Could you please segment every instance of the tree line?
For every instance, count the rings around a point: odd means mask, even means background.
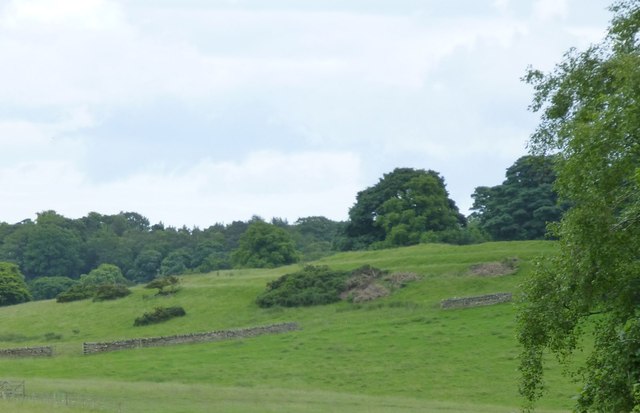
[[[56,291],[105,264],[116,266],[130,283],[148,282],[156,277],[245,267],[262,268],[315,260],[338,251],[395,247],[427,242],[466,244],[494,240],[540,239],[544,237],[547,223],[557,221],[567,207],[559,202],[554,191],[553,156],[526,156],[517,160],[506,172],[506,181],[494,187],[477,187],[474,193],[473,213],[467,217],[460,213],[454,201],[449,198],[444,178],[436,171],[408,168],[398,168],[382,176],[376,184],[359,192],[346,222],[334,221],[322,216],[303,217],[291,224],[284,219],[274,217],[269,223],[256,215],[247,221],[235,221],[229,224],[216,223],[204,229],[166,226],[161,223],[151,224],[147,218],[136,212],[123,212],[107,216],[93,211],[79,219],[71,219],[50,210],[38,213],[35,220],[28,219],[14,224],[0,222],[0,262],[14,263],[40,297],[52,298],[40,289]]]

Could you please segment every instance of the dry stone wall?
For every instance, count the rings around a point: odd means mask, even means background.
[[[51,357],[53,354],[53,346],[42,346],[40,347],[26,347],[18,348],[0,349],[0,357]]]
[[[496,293],[487,295],[448,299],[441,301],[441,308],[445,309],[462,308],[493,305],[512,301],[512,293]]]
[[[84,355],[106,352],[137,348],[167,346],[190,343],[197,343],[219,341],[231,339],[252,337],[267,334],[274,334],[292,331],[300,329],[297,323],[283,323],[278,324],[240,329],[227,330],[181,335],[159,337],[139,338],[108,342],[91,342],[83,343],[83,351]]]

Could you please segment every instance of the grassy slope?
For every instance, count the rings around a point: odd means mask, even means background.
[[[51,359],[0,360],[1,378],[26,379],[29,390],[37,392],[71,392],[106,402],[107,410],[145,412],[207,412],[214,406],[220,411],[310,411],[327,411],[327,404],[342,405],[341,411],[406,411],[489,412],[512,411],[520,404],[517,394],[517,349],[514,336],[514,309],[511,304],[463,310],[439,310],[439,301],[450,297],[516,290],[531,266],[529,260],[542,253],[553,252],[553,242],[510,242],[466,246],[424,245],[392,250],[339,254],[320,261],[335,268],[352,269],[365,263],[391,270],[419,272],[424,278],[384,299],[360,306],[345,303],[302,309],[260,309],[252,302],[266,282],[293,269],[240,270],[184,277],[183,290],[174,297],[151,297],[152,292],[138,287],[131,296],[115,302],[58,304],[52,301],[31,303],[0,309],[0,347],[46,344],[45,333],[62,334],[55,343],[58,356]],[[84,357],[80,355],[81,342],[204,331],[266,324],[284,321],[298,321],[303,331],[243,340],[116,352]],[[515,256],[523,260],[518,274],[501,277],[479,277],[466,274],[470,264],[495,261]],[[189,315],[157,326],[132,327],[133,319],[157,305],[182,305]],[[560,382],[558,373],[552,371],[548,379],[553,389],[541,406],[553,409],[568,409],[575,389]],[[39,412],[29,403],[12,407],[21,412]],[[22,341],[10,336],[17,333],[25,336]],[[72,411],[61,405],[60,411]]]

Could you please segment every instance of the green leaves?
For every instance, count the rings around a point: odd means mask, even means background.
[[[640,158],[640,1],[619,1],[611,8],[616,12],[606,40],[582,53],[571,51],[552,73],[541,75],[531,72],[527,79],[535,88],[533,110],[542,112],[541,122],[531,139],[532,149],[541,153],[558,151],[556,188],[560,196],[573,205],[553,231],[560,239],[560,254],[537,268],[535,275],[524,287],[524,299],[519,315],[519,339],[522,346],[521,365],[521,393],[531,402],[541,396],[544,352],[549,350],[565,362],[575,349],[586,328],[593,330],[594,343],[584,368],[579,371],[583,386],[577,407],[578,411],[604,411],[627,412],[640,410],[639,386],[640,378],[638,311],[640,307],[640,182],[638,175]]]
[[[28,301],[30,301],[31,297],[24,279],[24,277],[19,270],[18,266],[12,263],[4,262],[0,262],[0,306],[12,305]]]
[[[238,249],[233,253],[232,258],[235,264],[242,267],[261,268],[270,268],[293,263],[298,261],[299,257],[292,239],[290,235],[283,229],[271,224],[268,224],[262,221],[254,221],[248,228],[245,233],[241,236]]]
[[[479,220],[480,227],[489,233],[494,240],[517,240],[540,239],[545,238],[547,224],[558,221],[567,207],[559,201],[556,193],[553,188],[556,177],[554,166],[555,158],[550,156],[525,156],[518,159],[506,172],[506,180],[500,185],[492,187],[478,187],[472,195],[474,202],[472,210],[476,211],[472,216]]]
[[[416,170],[411,168],[397,168],[390,173],[384,175],[377,184],[358,193],[356,203],[349,211],[350,221],[347,228],[347,235],[353,239],[359,239],[366,244],[378,243],[382,246],[395,246],[417,244],[424,233],[428,231],[439,232],[456,228],[467,223],[465,219],[459,212],[454,202],[448,197],[443,178],[435,171]]]

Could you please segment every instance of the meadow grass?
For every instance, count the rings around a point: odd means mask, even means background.
[[[30,345],[54,344],[57,356],[49,359],[0,359],[1,379],[25,380],[34,393],[67,392],[101,400],[109,411],[148,412],[207,412],[211,411],[266,412],[367,411],[499,412],[516,411],[521,402],[517,394],[517,347],[515,337],[515,308],[513,304],[457,310],[440,310],[440,300],[453,297],[499,292],[517,292],[524,276],[531,270],[531,260],[543,253],[554,253],[553,242],[504,242],[468,246],[422,245],[398,249],[337,254],[318,261],[337,269],[353,269],[366,263],[393,271],[413,271],[423,277],[383,299],[363,304],[342,303],[306,308],[259,309],[254,301],[267,282],[300,266],[293,266],[269,270],[233,270],[182,277],[182,290],[172,297],[153,297],[153,291],[135,287],[131,296],[116,301],[95,303],[88,301],[60,304],[51,301],[35,302],[0,309],[0,346],[7,347]],[[298,322],[303,330],[284,334],[220,342],[134,350],[81,356],[81,342],[178,334],[254,326],[289,321]],[[540,406],[554,411],[568,411],[577,389],[560,376],[558,367],[552,367],[546,376],[551,390]],[[156,326],[134,327],[132,320],[156,306],[183,305],[188,315]],[[520,270],[511,275],[488,277],[473,276],[467,271],[471,264],[496,261],[518,257]],[[39,412],[27,403],[14,406],[20,412]]]

